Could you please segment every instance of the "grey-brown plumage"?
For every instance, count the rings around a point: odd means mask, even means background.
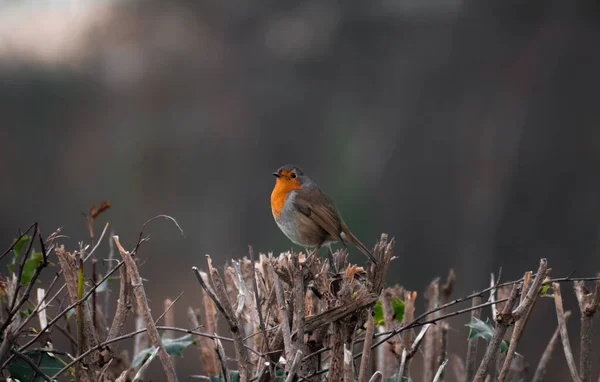
[[[329,246],[335,242],[342,242],[345,246],[348,241],[355,246],[372,261],[376,261],[371,253],[352,233],[342,219],[332,200],[324,194],[320,187],[314,182],[298,167],[291,165],[287,165],[280,168],[277,172],[273,173],[277,179],[271,198],[272,211],[276,222],[285,235],[293,242],[306,248],[319,248],[323,246]]]

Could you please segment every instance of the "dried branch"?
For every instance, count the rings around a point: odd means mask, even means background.
[[[200,338],[200,356],[204,371],[210,375],[218,375],[220,367],[217,355],[213,349],[213,342],[205,338]],[[207,332],[214,333],[217,331],[217,309],[215,304],[206,291],[202,290],[202,299],[204,315],[204,320]],[[208,284],[208,274],[201,272],[198,274],[205,284]],[[193,327],[198,327],[197,319]],[[200,314],[196,311],[194,317]]]
[[[535,372],[533,377],[532,382],[543,382],[547,371],[547,366],[549,365],[552,355],[560,334],[560,325],[555,330],[553,335],[547,345],[543,353]],[[564,315],[566,323],[572,312],[566,311]]]
[[[360,365],[359,369],[358,382],[367,382],[368,376],[367,374],[370,362],[372,352],[370,348],[373,342],[373,336],[375,327],[374,320],[372,314],[372,309],[368,309],[367,313],[368,317],[366,324],[366,328],[365,339],[363,345],[363,354]]]
[[[368,294],[358,297],[348,304],[336,307],[320,314],[307,318],[305,322],[305,332],[311,332],[322,326],[342,319],[373,304],[378,300],[378,296],[374,294]]]
[[[137,372],[133,379],[133,382],[137,382],[143,379],[143,375],[144,376],[147,369],[151,363],[157,355],[160,349],[159,348],[155,348],[152,352],[148,358],[142,365]]]
[[[292,292],[294,309],[293,316],[292,331],[293,351],[304,350],[305,316],[305,293],[303,271],[299,262],[298,256],[292,256],[292,263],[294,268],[293,281],[293,294]]]
[[[158,347],[158,355],[166,375],[169,382],[173,382],[177,381],[177,376],[172,361],[170,357],[164,348],[159,334],[153,319],[151,313],[146,297],[141,278],[136,265],[130,253],[121,246],[118,236],[114,235],[113,239],[120,253],[127,265],[127,269],[133,292],[137,302],[138,306],[142,307],[142,311],[144,320],[150,340],[153,346]]]
[[[436,366],[437,356],[438,332],[437,327],[433,329],[431,334],[425,338],[424,344],[423,379],[426,381],[430,381],[433,377],[437,368]],[[435,310],[439,305],[439,296],[440,292],[439,283],[439,279],[434,279],[429,285],[425,294],[425,297],[428,302],[427,306],[428,310]],[[438,318],[441,315],[439,310],[434,313],[434,319]]]
[[[254,296],[258,318],[259,318],[259,328],[262,333],[264,346],[268,353],[270,353],[269,341],[266,333],[266,329],[264,320],[260,301],[258,288],[256,268],[253,248],[249,245],[249,253],[251,265],[252,275],[252,284],[254,291]],[[270,361],[268,367],[270,376],[273,378],[274,376],[274,371]]]
[[[433,382],[437,382],[442,380],[443,372],[446,365],[448,361],[448,359],[445,359],[439,367],[439,368],[437,371],[433,380]]]
[[[303,359],[303,354],[301,350],[297,350],[296,354],[290,367],[288,375],[285,380],[285,382],[293,382],[299,367],[302,359]]]
[[[547,270],[547,259],[541,259],[539,267],[532,285],[528,285],[531,279],[531,272],[527,272],[524,277],[523,289],[521,296],[521,301],[518,307],[513,311],[511,319],[516,322],[511,339],[498,380],[498,382],[504,381],[508,375],[518,343],[523,333],[529,317],[532,311],[539,294],[542,283],[546,276]]]
[[[234,273],[237,279],[238,290],[237,303],[237,307],[235,312],[235,316],[239,319],[241,317],[246,300],[247,291],[246,286],[242,273],[239,262],[234,261],[236,260],[231,260],[234,269]]]
[[[345,342],[343,348],[343,381],[354,381],[354,365],[353,361],[352,352],[350,349],[352,345],[348,346]]]
[[[571,348],[570,344],[566,325],[565,312],[564,313],[562,298],[560,289],[560,285],[557,283],[553,283],[552,285],[554,293],[554,297],[559,329],[565,355],[573,381],[580,382],[581,380],[579,376],[573,354]]]
[[[598,308],[598,302],[600,299],[600,281],[596,281],[595,291],[592,293],[586,288],[584,281],[575,281],[574,288],[581,314],[580,345],[580,375],[583,382],[591,382],[592,361],[591,357],[592,351],[593,325],[592,323],[593,317]]]
[[[372,376],[369,381],[370,382],[380,382],[383,380],[383,376],[381,372],[377,371],[372,375]]]
[[[405,370],[407,359],[412,358],[416,353],[422,340],[425,336],[427,332],[432,324],[425,324],[422,328],[412,345],[410,349],[404,348],[402,352],[401,360],[399,368],[396,377],[396,381],[401,381],[403,376],[405,375]]]
[[[215,350],[216,352],[221,365],[221,370],[223,377],[224,382],[228,382],[230,381],[229,376],[229,374],[226,363],[226,359],[224,349],[220,340],[218,339],[214,339],[215,345]]]
[[[147,332],[148,328],[144,328],[106,341],[93,348],[89,349],[84,353],[74,359],[51,378],[55,379],[80,361],[85,357],[94,351],[104,348],[107,346],[117,342],[132,338],[139,335]],[[199,332],[195,330],[175,327],[160,326],[156,326],[156,329],[160,331],[171,331],[194,335],[212,339],[218,339],[222,341],[233,342],[233,339],[204,332]]]
[[[436,318],[420,322],[416,319],[407,325],[393,331],[379,334],[380,336],[384,336],[384,338],[379,340],[370,347],[373,349],[385,342],[395,335],[404,331],[427,324],[431,323],[435,323],[450,317],[463,314],[471,311],[480,309],[491,305],[498,304],[509,300],[507,299],[503,299],[492,302],[487,302],[479,305],[449,313]],[[355,358],[359,357],[363,353],[360,353],[355,356]]]
[[[514,321],[520,320],[522,316],[528,312],[533,305],[539,294],[540,288],[546,276],[547,266],[547,260],[544,258],[540,260],[540,264],[534,281],[532,285],[526,295],[522,300],[518,307],[513,311],[512,316]]]
[[[490,365],[492,365],[498,352],[501,343],[510,323],[510,317],[512,308],[518,296],[519,287],[514,283],[510,297],[505,306],[502,313],[497,315],[496,319],[497,323],[494,335],[490,341],[478,370],[474,379],[475,382],[484,382],[488,372]]]
[[[439,366],[438,371],[439,375],[438,380],[443,382],[444,378],[444,372],[443,372],[445,365],[448,361],[447,346],[448,348],[448,336],[449,324],[445,322],[441,324],[441,336],[440,355],[438,361]]]
[[[228,324],[233,335],[234,343],[234,348],[240,373],[240,378],[247,381],[250,377],[250,360],[248,352],[244,344],[243,337],[244,339],[243,326],[236,316],[228,299],[226,290],[221,277],[218,271],[212,267],[211,257],[207,255],[207,260],[209,269],[209,273],[214,289],[214,293],[204,282],[197,268],[192,267],[196,274],[197,278],[201,285],[209,295],[217,307],[224,316]]]
[[[283,337],[286,361],[294,358],[292,350],[291,335],[290,322],[287,305],[285,301],[284,289],[281,281],[271,262],[268,262],[268,271],[273,282],[276,294],[279,321],[281,325]]]
[[[124,328],[128,313],[131,309],[131,303],[130,299],[131,295],[131,285],[128,278],[128,273],[125,265],[119,269],[120,277],[120,287],[119,296],[115,313],[111,327],[107,336],[108,340],[118,337],[123,333]],[[114,348],[115,352],[118,348],[118,343]],[[110,242],[113,243],[112,239]]]
[[[471,382],[475,374],[475,370],[477,355],[478,341],[472,340],[468,342],[467,354],[465,364],[465,371],[464,382]],[[471,323],[475,319],[479,319],[481,315],[481,309],[474,309],[471,314]],[[477,306],[481,304],[482,299],[480,296],[476,296],[472,301],[472,306]]]
[[[38,224],[39,223],[35,222],[29,226],[26,231],[25,231],[18,236],[12,244],[12,245],[8,247],[2,255],[0,255],[0,260],[2,260],[9,252],[13,250],[14,246],[26,235],[32,230],[33,227],[34,231],[34,234],[37,230],[37,226]]]
[[[92,311],[88,301],[84,299],[83,280],[82,268],[83,258],[77,259],[77,255],[65,251],[63,246],[59,246],[55,251],[61,266],[71,301],[74,303],[81,301],[76,307],[76,311],[78,355],[90,348],[95,347],[98,343],[98,338],[93,323]],[[85,362],[91,365],[95,365],[99,358],[99,354],[93,354]],[[83,371],[80,371],[76,373],[80,376]],[[94,287],[90,293],[94,293]]]

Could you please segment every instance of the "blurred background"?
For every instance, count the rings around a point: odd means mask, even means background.
[[[521,278],[523,271],[536,269],[540,257],[547,257],[554,276],[592,276],[600,267],[599,247],[600,86],[600,8],[595,1],[418,0],[336,1],[141,1],[1,0],[0,5],[0,216],[0,243],[7,247],[20,230],[38,220],[45,236],[62,226],[67,250],[89,237],[82,212],[105,199],[113,204],[94,226],[98,236],[106,220],[128,248],[134,247],[142,223],[159,213],[175,216],[185,232],[185,238],[167,221],[153,221],[145,231],[152,236],[140,254],[154,314],[161,312],[164,299],[185,292],[176,306],[177,325],[187,327],[186,306],[199,306],[200,289],[190,267],[206,268],[204,254],[210,254],[218,265],[247,254],[247,246],[275,254],[294,248],[275,225],[268,203],[276,168],[291,162],[300,166],[332,197],[354,233],[370,247],[383,231],[397,239],[397,256],[387,280],[419,292],[417,311],[424,311],[423,292],[430,281],[454,268],[457,275],[455,297],[488,287],[490,273],[501,269],[504,280]],[[536,308],[518,350],[534,368],[557,322],[551,299],[542,299]],[[451,351],[465,355],[468,316],[452,319]],[[181,377],[200,372],[192,349],[176,364]],[[562,352],[557,348],[552,373],[569,378]],[[570,319],[571,343],[578,344],[578,319]],[[565,291],[567,309],[577,309],[572,292]],[[360,252],[352,249],[351,261],[365,262]],[[102,258],[109,252],[106,242],[100,248]]]

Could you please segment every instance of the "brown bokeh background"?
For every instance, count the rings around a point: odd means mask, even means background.
[[[140,254],[154,315],[162,311],[163,300],[185,291],[176,308],[178,326],[188,326],[184,309],[199,304],[199,287],[190,269],[194,265],[205,267],[204,254],[211,254],[217,265],[246,254],[249,243],[258,251],[279,253],[293,247],[276,227],[268,205],[274,180],[270,173],[287,162],[301,166],[334,199],[351,229],[370,246],[383,231],[397,238],[397,256],[387,280],[421,292],[431,280],[454,268],[457,274],[456,296],[487,287],[490,273],[501,269],[506,280],[536,268],[539,257],[548,257],[553,276],[592,276],[600,267],[598,252],[600,136],[599,102],[600,29],[598,4],[591,1],[514,1],[402,0],[364,2],[319,0],[296,2],[264,1],[134,1],[22,6],[5,3],[0,7],[0,147],[1,201],[0,242],[7,247],[18,232],[37,219],[46,235],[60,226],[70,239],[63,241],[71,251],[87,236],[83,212],[106,198],[114,205],[95,226],[98,234],[106,219],[125,245],[132,248],[144,220],[161,213],[176,217],[186,234],[183,238],[168,221],[154,221],[146,230],[152,237]],[[518,350],[534,368],[556,323],[552,301],[540,301]],[[452,320],[451,350],[463,356],[466,346],[466,315]],[[192,349],[176,362],[181,378],[201,372]],[[566,381],[568,373],[563,355],[557,350],[552,372]],[[575,317],[569,325],[573,346],[578,349],[578,321]],[[573,293],[565,292],[567,309],[576,309]],[[363,263],[362,255],[353,249],[351,260]],[[104,258],[109,248],[104,242],[100,252]],[[155,364],[156,381],[163,377]]]

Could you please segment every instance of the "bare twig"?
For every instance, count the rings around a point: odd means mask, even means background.
[[[75,253],[72,254],[64,250],[64,246],[59,246],[55,251],[60,263],[62,269],[70,299],[74,303],[81,301],[81,303],[76,305],[77,342],[78,346],[78,355],[90,348],[94,347],[98,344],[98,340],[96,332],[93,325],[93,320],[91,307],[88,301],[84,299],[83,259],[83,258]],[[98,359],[98,354],[94,354],[86,360],[92,367]],[[92,288],[90,293],[94,294],[95,288]],[[83,245],[80,246],[83,251]],[[81,371],[76,374],[81,374]]]
[[[164,316],[165,318],[165,324],[168,326],[175,326],[174,324],[175,320],[174,316],[174,312],[172,309],[173,305],[180,299],[184,292],[182,291],[174,300],[166,299],[164,304],[165,308],[165,309],[161,315],[155,320],[155,324],[159,324],[158,323]]]
[[[547,345],[543,353],[535,372],[532,382],[543,382],[547,371],[547,366],[549,365],[554,349],[559,338],[560,332],[560,326],[558,326],[555,331],[553,335]],[[566,321],[572,313],[570,311],[566,311],[564,316]]]
[[[390,332],[379,334],[384,337],[370,347],[373,349],[378,346],[387,341],[395,335],[404,331],[430,323],[434,323],[450,317],[466,313],[475,310],[483,308],[491,305],[501,303],[509,300],[507,299],[502,299],[494,302],[488,302],[475,306],[446,314],[439,317],[421,322],[417,322],[417,318],[407,325]],[[354,358],[358,358],[362,353],[358,353]]]
[[[438,331],[436,326],[431,332],[430,335],[425,338],[424,343],[423,379],[426,381],[430,381],[435,373],[436,368],[438,344]],[[428,302],[428,310],[433,310],[439,307],[439,296],[440,292],[439,283],[439,279],[434,279],[429,285],[425,295]],[[439,310],[434,313],[434,319],[438,318],[441,315]]]
[[[1,256],[0,254],[0,260],[2,260],[14,247],[20,240],[32,230],[32,228],[37,227],[37,222],[35,222],[29,226],[26,231],[25,231],[18,236],[13,243]],[[34,228],[34,232],[36,231]]]
[[[440,355],[438,361],[439,366],[438,371],[439,376],[438,379],[440,381],[444,381],[444,369],[445,365],[448,361],[448,353],[447,355],[448,347],[448,336],[449,324],[445,322],[441,324],[441,336]]]
[[[104,301],[104,313],[108,321],[109,317],[109,314],[110,288],[105,292]],[[114,244],[113,240],[108,240],[109,246],[109,252],[107,261],[110,263],[113,261],[114,257]],[[114,236],[114,231],[111,230],[111,237]],[[104,231],[99,241],[100,242],[104,233]]]
[[[299,262],[298,256],[292,256],[292,263],[294,268],[293,287],[293,299],[294,313],[293,311],[292,338],[294,351],[300,350],[304,350],[305,317],[305,295],[303,271]]]
[[[541,259],[539,267],[532,285],[528,285],[531,279],[531,272],[527,272],[524,277],[523,288],[520,305],[513,311],[511,319],[516,322],[511,339],[498,380],[498,382],[504,381],[508,375],[517,346],[523,333],[530,314],[539,295],[541,285],[546,276],[547,270],[547,259]]]
[[[472,340],[468,342],[467,354],[465,364],[466,364],[465,371],[464,382],[471,382],[474,376],[475,372],[475,368],[477,359],[477,355],[478,341]],[[472,310],[471,317],[472,323],[476,319],[480,319],[481,311],[480,309]],[[481,304],[482,299],[480,296],[476,296],[472,301],[473,306],[477,306]]]
[[[131,309],[131,303],[130,299],[131,293],[131,285],[128,278],[128,274],[126,266],[124,265],[119,269],[120,279],[120,287],[119,296],[115,313],[111,327],[107,336],[108,340],[118,337],[122,334],[128,314]],[[114,349],[115,351],[118,347],[118,343]],[[114,243],[111,239],[110,243]]]
[[[498,352],[501,343],[510,323],[510,317],[513,306],[518,296],[519,287],[514,283],[510,297],[505,306],[502,313],[496,317],[497,324],[495,330],[494,335],[490,341],[478,370],[474,379],[475,382],[483,382],[487,375],[490,365],[492,365]]]
[[[236,260],[231,260],[234,270],[235,275],[237,279],[238,288],[237,305],[236,309],[235,314],[238,319],[241,317],[245,303],[247,294],[247,290],[245,282],[242,273],[239,262],[235,261]]]
[[[152,344],[159,349],[158,354],[169,382],[173,382],[177,381],[177,376],[171,359],[163,346],[162,341],[154,323],[146,297],[141,278],[136,265],[130,253],[121,246],[118,236],[114,235],[113,239],[123,259],[127,264],[127,269],[133,290],[138,306],[142,307],[143,315],[145,324],[148,331],[148,335]]]
[[[346,305],[333,308],[327,311],[314,316],[308,317],[305,322],[305,332],[311,332],[324,325],[327,325],[332,322],[338,321],[356,312],[374,304],[377,300],[378,296],[374,294],[368,294],[358,297]],[[292,335],[297,335],[297,333],[293,331]]]
[[[526,314],[533,305],[539,294],[539,290],[546,275],[547,265],[547,260],[544,258],[540,260],[540,264],[534,281],[532,285],[527,293],[517,308],[513,311],[512,315],[514,321],[518,321],[524,314]]]
[[[495,274],[491,272],[490,277],[490,294],[488,302],[489,301],[494,303],[495,299],[497,288],[497,283],[495,280]],[[497,313],[497,309],[496,305],[492,305],[491,308],[492,313],[492,317],[496,317]]]
[[[249,253],[251,265],[252,275],[252,285],[254,290],[254,294],[257,312],[259,320],[259,326],[262,333],[264,346],[268,353],[270,352],[269,341],[266,333],[266,329],[261,306],[258,289],[256,268],[253,248],[249,245]],[[269,364],[268,370],[271,377],[275,376],[274,375],[274,371],[270,361],[266,360]]]
[[[207,254],[207,260],[209,269],[209,273],[214,289],[214,294],[217,300],[213,300],[216,306],[220,308],[230,328],[234,341],[234,349],[240,373],[241,380],[248,380],[250,377],[250,360],[248,352],[243,340],[245,335],[243,326],[240,321],[236,316],[232,306],[228,299],[226,290],[219,272],[212,266],[211,258]],[[199,274],[196,275],[198,279]]]
[[[593,317],[598,308],[598,302],[600,299],[600,281],[596,281],[595,291],[592,293],[586,288],[584,281],[575,281],[574,288],[581,314],[580,345],[580,375],[582,382],[591,382],[592,361],[591,357],[592,351],[593,325],[592,323]]]
[[[94,351],[101,349],[111,344],[128,339],[147,332],[147,327],[106,341],[93,348],[89,349],[84,353],[74,359],[51,378],[56,378],[65,372],[71,367],[81,361],[85,357]],[[199,332],[195,330],[175,327],[160,326],[156,326],[156,329],[160,331],[173,331],[197,336],[201,336],[206,338],[217,339],[228,342],[233,342],[233,339],[204,332]]]
[[[408,357],[412,358],[416,353],[418,349],[421,342],[432,324],[425,324],[422,328],[417,336],[410,349],[404,348],[402,354],[401,358],[401,362],[396,376],[396,381],[401,381],[405,373],[405,367]]]
[[[278,275],[275,271],[271,262],[268,262],[268,270],[274,286],[276,294],[279,320],[282,326],[283,339],[284,343],[285,355],[286,360],[291,360],[293,357],[291,338],[291,331],[288,311],[283,288],[282,283]]]
[[[435,376],[433,380],[433,382],[437,382],[441,380],[442,378],[444,369],[448,361],[448,359],[445,359],[439,367]]]
[[[229,382],[229,374],[226,363],[226,359],[224,349],[220,340],[218,339],[214,339],[215,345],[215,350],[216,352],[221,365],[221,370],[223,377],[224,382]]]
[[[376,371],[369,380],[369,382],[380,382],[383,380],[383,376],[381,372],[377,371]]]
[[[133,377],[133,382],[137,382],[143,379],[143,377],[147,369],[158,353],[160,349],[157,346],[152,352],[148,358],[142,365],[137,372],[134,378]]]
[[[113,268],[113,269],[108,272],[99,283],[95,285],[84,295],[82,299],[75,302],[70,305],[58,313],[55,318],[50,321],[47,326],[39,331],[32,339],[22,346],[20,347],[19,351],[22,351],[30,346],[34,343],[51,327],[59,320],[63,318],[66,313],[78,305],[82,303],[88,299],[92,292],[94,290],[100,285],[118,269],[125,263],[122,261]],[[11,361],[12,357],[5,361],[0,368],[0,369],[4,369],[9,362]],[[92,352],[89,349],[88,352],[83,354],[87,355]]]
[[[297,350],[296,354],[290,367],[288,375],[286,378],[285,382],[293,382],[299,367],[302,359],[303,359],[303,354],[301,350]]]
[[[368,309],[367,312],[368,318],[366,324],[366,329],[365,338],[363,346],[363,355],[360,362],[359,371],[358,382],[366,382],[368,378],[367,374],[370,362],[371,354],[372,352],[370,348],[373,342],[373,336],[375,327],[374,320],[372,314],[372,309]]]
[[[566,325],[565,314],[563,307],[562,296],[561,297],[560,285],[557,283],[553,283],[552,285],[554,293],[554,297],[559,329],[565,355],[573,381],[578,382],[582,381],[579,376],[576,365],[570,344]]]

